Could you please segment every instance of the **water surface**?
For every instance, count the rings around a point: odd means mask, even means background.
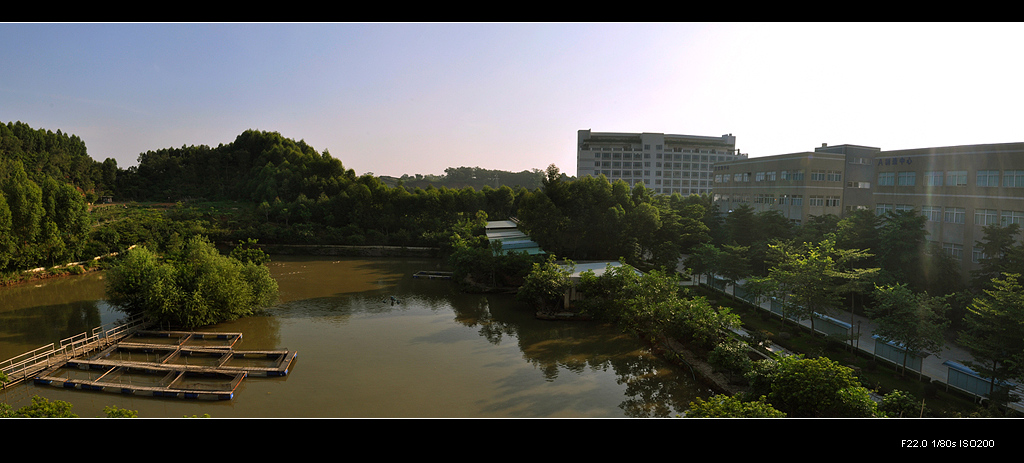
[[[627,417],[676,416],[695,398],[711,394],[686,371],[663,362],[632,337],[611,326],[590,322],[553,322],[534,319],[531,308],[507,295],[464,294],[448,281],[411,278],[416,271],[440,269],[440,261],[425,259],[351,259],[275,256],[269,266],[280,287],[280,302],[260,315],[208,327],[204,331],[242,332],[238,349],[291,349],[300,352],[288,375],[281,378],[250,377],[244,380],[231,401],[192,401],[63,389],[29,384],[6,390],[0,398],[16,408],[29,403],[32,394],[71,402],[79,416],[101,416],[104,405],[137,410],[142,417],[175,417],[208,414],[214,417],[384,418],[561,417]],[[0,357],[7,358],[88,329],[97,322],[114,321],[122,315],[103,300],[103,275],[98,273],[0,291]]]

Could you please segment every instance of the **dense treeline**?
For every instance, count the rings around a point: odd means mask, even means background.
[[[116,160],[109,158],[99,163],[88,155],[85,144],[78,136],[41,129],[34,129],[22,122],[10,122],[5,125],[0,123],[0,159],[19,162],[29,178],[38,184],[46,177],[72,185],[85,195],[87,202],[94,202],[101,196],[113,194],[118,171]]]
[[[238,136],[234,142],[216,147],[196,146],[145,152],[139,156],[139,165],[126,170],[119,177],[117,190],[122,199],[174,202],[193,199],[242,201],[253,205],[251,220],[236,225],[240,234],[258,238],[265,243],[436,246],[446,238],[443,233],[464,214],[472,215],[481,209],[493,218],[506,218],[515,214],[517,193],[507,186],[477,190],[470,187],[455,189],[445,187],[407,188],[401,185],[391,187],[373,174],[358,175],[325,151],[320,153],[302,141],[289,140],[276,133],[249,130]]]
[[[104,164],[94,162],[86,153],[84,144],[78,137],[56,132],[32,129],[22,123],[10,123],[0,126],[0,272],[68,262],[82,257],[87,243],[91,222],[87,208],[87,197],[95,197],[97,185],[103,185]]]
[[[456,189],[460,189],[468,186],[481,191],[486,187],[499,188],[504,184],[514,189],[523,188],[531,190],[541,187],[544,176],[544,171],[539,169],[533,169],[515,172],[487,169],[479,167],[447,167],[442,175],[404,174],[400,178],[388,177],[380,177],[390,186],[396,186],[401,185],[407,188],[426,188],[431,185],[437,188],[444,187]]]
[[[679,195],[656,195],[641,183],[631,188],[621,180],[611,183],[603,176],[569,180],[553,166],[549,166],[541,189],[527,192],[519,202],[518,214],[524,228],[547,252],[575,260],[623,260],[633,265],[646,268],[655,267],[675,269],[681,255],[691,252],[694,247],[709,240],[711,232],[708,223],[715,212],[707,198],[695,195],[685,198]]]

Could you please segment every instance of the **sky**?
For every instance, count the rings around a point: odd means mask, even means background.
[[[660,133],[715,136],[734,134],[738,150],[752,157],[810,151],[824,143],[866,145],[888,150],[985,143],[1024,142],[1024,84],[1024,25],[1014,23],[591,23],[0,23],[0,123],[20,121],[32,127],[78,135],[94,160],[115,159],[121,169],[136,164],[140,152],[186,146],[228,144],[247,129],[275,132],[326,152],[360,175],[443,174],[446,167],[478,167],[519,172],[555,164],[562,172],[575,176],[577,130]]]

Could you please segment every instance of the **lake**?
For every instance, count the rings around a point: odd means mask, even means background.
[[[707,398],[713,393],[687,370],[656,358],[647,346],[613,326],[596,322],[546,321],[535,319],[532,308],[509,295],[463,293],[452,281],[412,278],[420,270],[444,270],[441,260],[418,258],[348,258],[274,255],[269,267],[280,288],[280,301],[264,313],[200,330],[244,334],[236,349],[291,349],[299,353],[287,376],[275,378],[249,376],[241,383],[232,400],[216,401],[159,398],[65,389],[28,383],[4,390],[0,399],[15,408],[29,404],[33,395],[73,403],[72,411],[82,417],[102,416],[105,405],[135,410],[144,418],[208,415],[218,418],[609,418],[678,416],[697,397]],[[0,359],[5,359],[118,319],[123,315],[105,302],[103,273],[99,272],[0,290]]]

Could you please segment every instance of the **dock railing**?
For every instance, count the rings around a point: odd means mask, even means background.
[[[55,365],[61,364],[71,359],[97,349],[104,348],[133,333],[149,326],[149,322],[142,316],[138,315],[124,320],[94,328],[90,331],[79,334],[62,340],[57,343],[51,343],[7,360],[0,362],[0,370],[7,376],[7,381],[2,384],[4,388],[13,385]]]

